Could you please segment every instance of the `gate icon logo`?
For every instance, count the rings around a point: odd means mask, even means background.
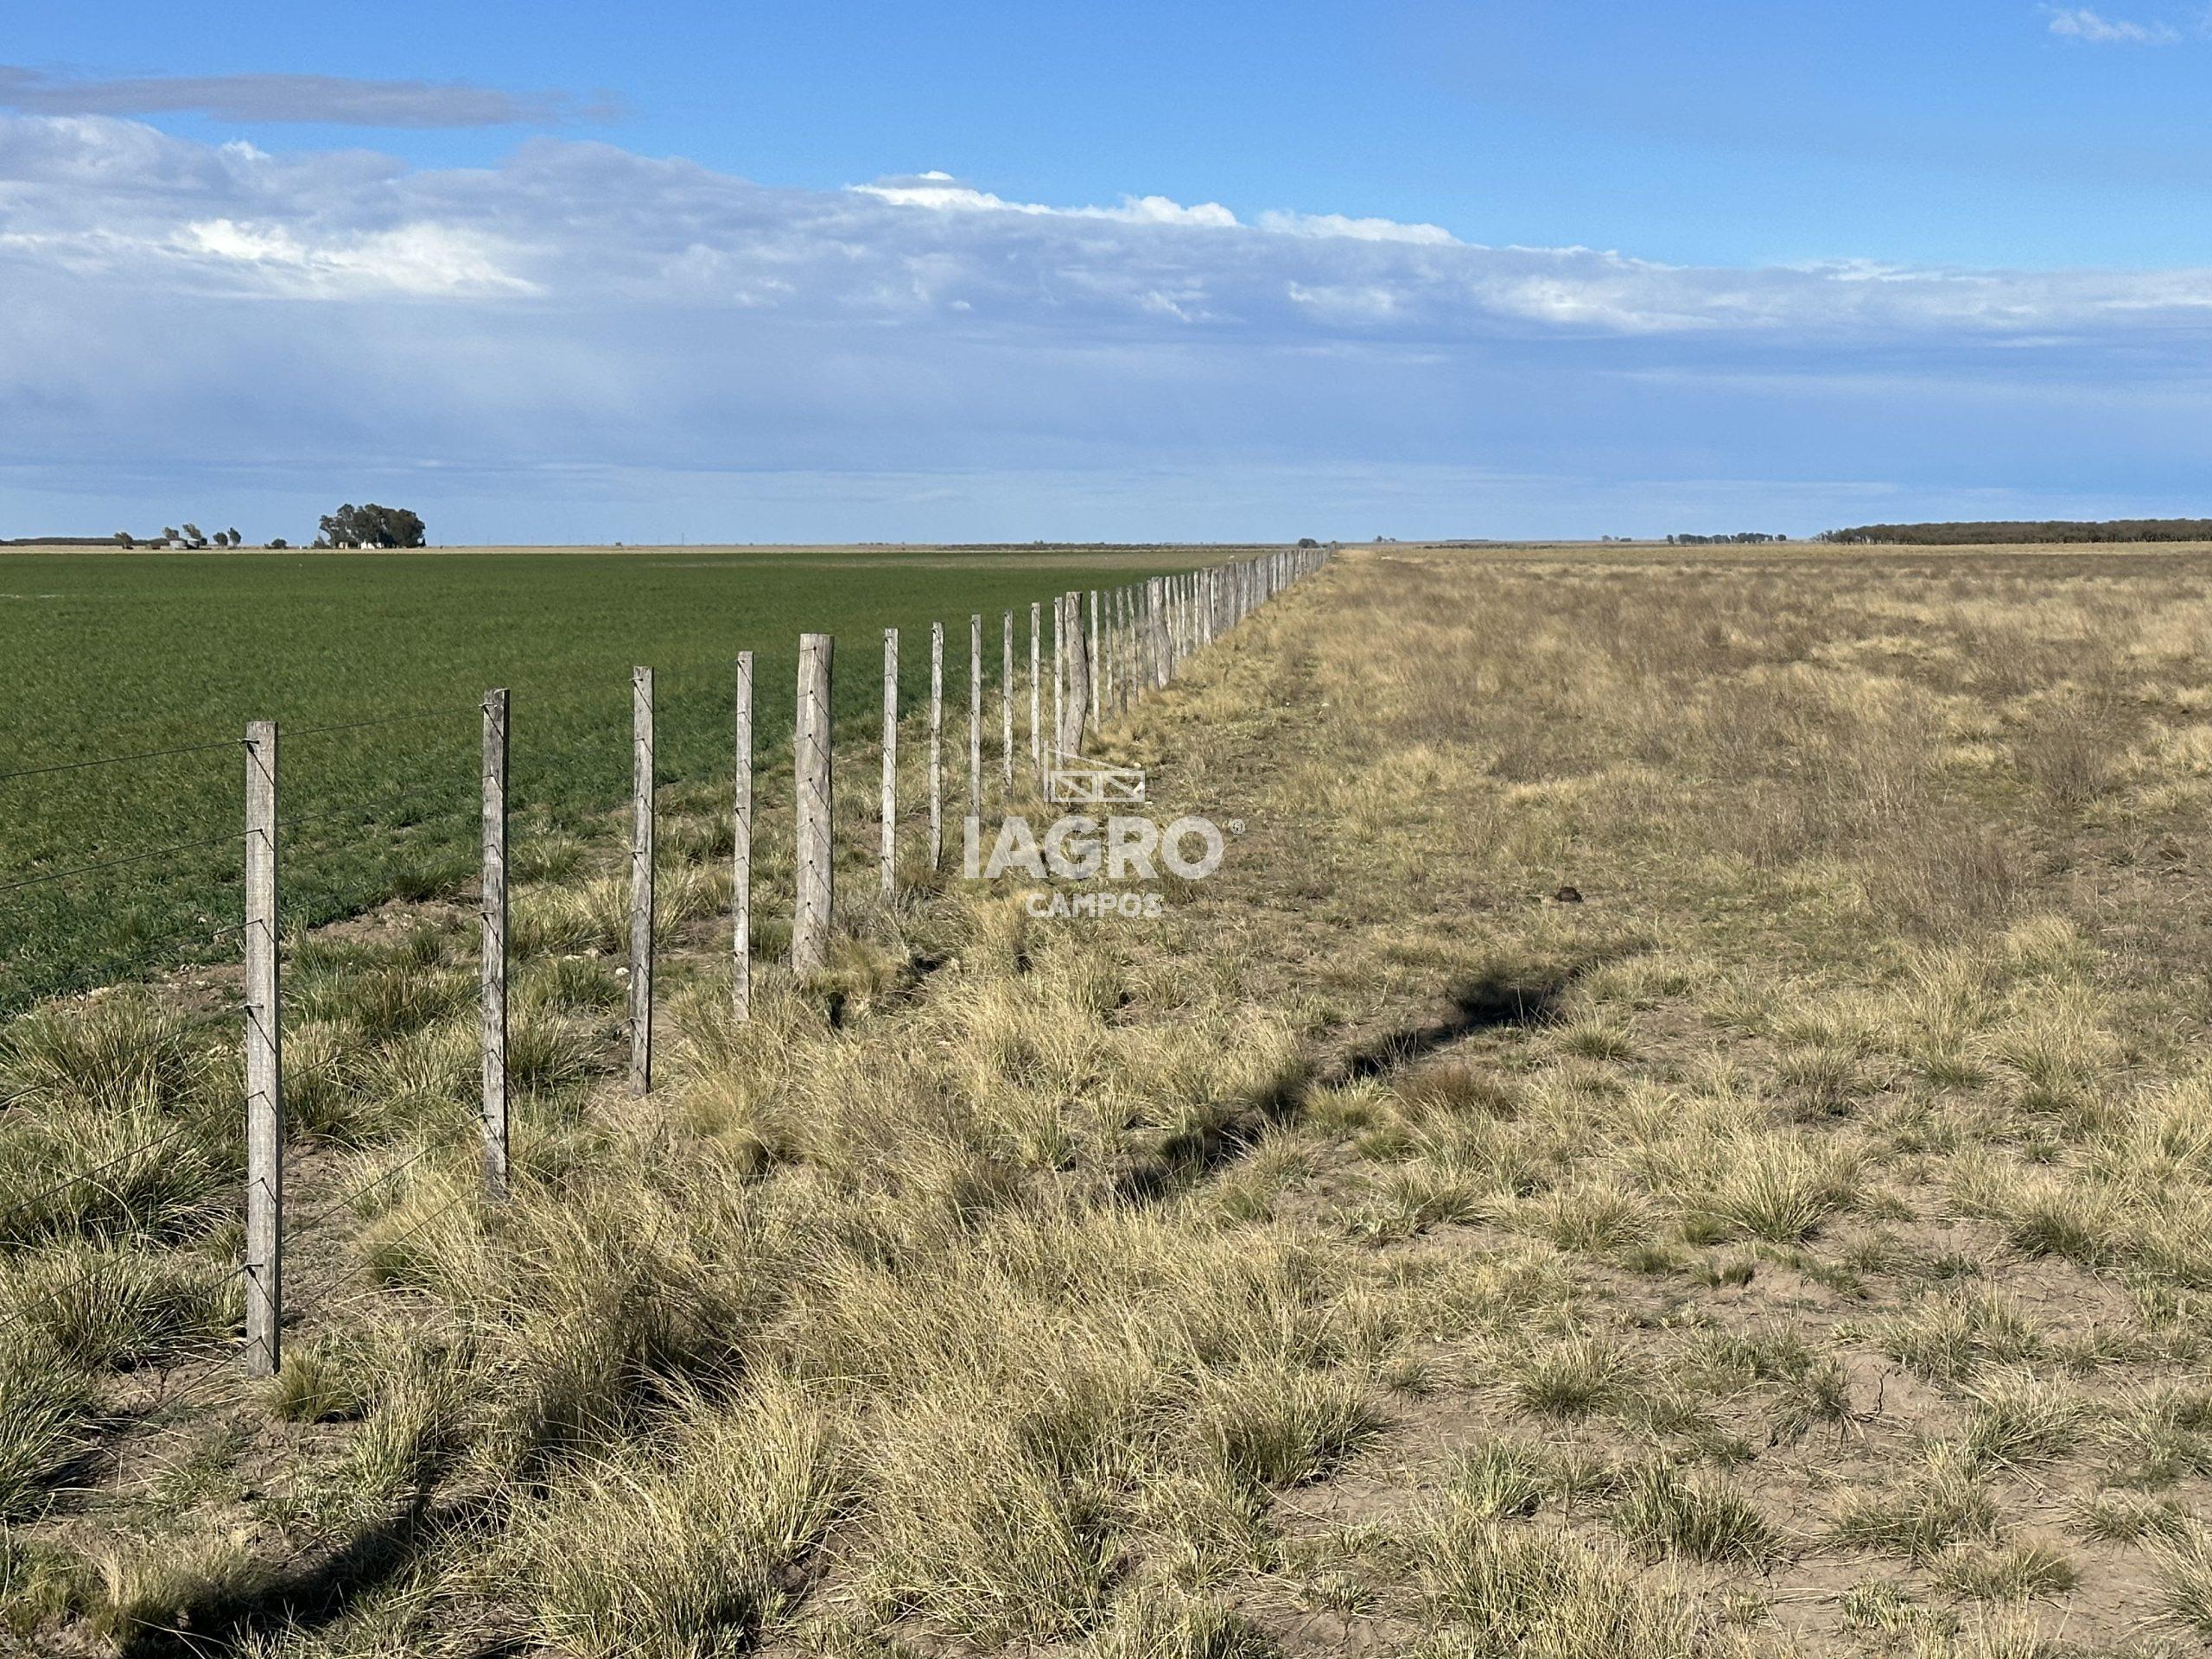
[[[1147,801],[1147,780],[1143,767],[1108,765],[1063,752],[1056,754],[1046,771],[1045,800],[1054,804],[1141,804]]]

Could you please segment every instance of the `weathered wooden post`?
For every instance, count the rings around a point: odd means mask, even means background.
[[[966,817],[979,826],[982,815],[982,663],[983,617],[979,613],[971,614],[970,645],[968,792],[966,799]]]
[[[629,1083],[634,1093],[645,1094],[652,1087],[656,836],[655,832],[654,672],[649,666],[633,668],[633,817],[631,855],[630,965],[627,1011],[630,1042]]]
[[[882,737],[880,805],[880,878],[882,894],[888,898],[895,891],[895,853],[897,809],[898,694],[899,632],[895,627],[885,628],[883,634]]]
[[[1116,678],[1116,704],[1117,712],[1126,712],[1134,701],[1134,637],[1130,588],[1126,583],[1116,591],[1117,623],[1115,654]]]
[[[1002,715],[1002,789],[1010,794],[1014,780],[1014,629],[1013,611],[1002,613],[1001,711]]]
[[[274,721],[249,721],[245,738],[245,1071],[246,1125],[245,1325],[245,1364],[250,1376],[274,1376],[281,1362],[283,1213],[283,1170],[285,1135],[282,1088],[278,842],[278,725]]]
[[[734,754],[733,876],[733,1013],[739,1020],[749,1019],[752,957],[751,911],[751,879],[753,829],[753,654],[748,651],[738,652],[734,697]]]
[[[1040,713],[1040,658],[1041,603],[1033,601],[1030,607],[1029,629],[1029,729],[1033,768],[1040,789],[1045,779]]]
[[[932,872],[941,868],[943,847],[942,760],[944,627],[940,621],[931,623],[931,690],[928,724],[929,817],[930,867]]]
[[[480,937],[481,995],[481,1073],[480,1112],[483,1142],[483,1172],[487,1198],[497,1200],[506,1195],[509,1173],[509,1081],[507,1060],[508,931],[509,907],[507,883],[509,692],[505,689],[487,690],[482,703]]]
[[[798,682],[798,707],[794,752],[797,846],[797,901],[792,942],[792,969],[799,976],[821,969],[826,959],[833,913],[831,721],[832,636],[810,633],[801,635]]]
[[[1060,760],[1065,751],[1064,742],[1066,671],[1066,645],[1067,622],[1065,594],[1056,595],[1052,604],[1052,660],[1053,676],[1052,726],[1048,741],[1046,800],[1053,798],[1052,785]]]
[[[1164,690],[1172,680],[1173,669],[1166,578],[1152,578],[1150,604],[1154,658],[1152,683],[1154,690]]]
[[[1065,623],[1062,633],[1066,687],[1065,700],[1058,730],[1061,753],[1071,758],[1080,753],[1088,716],[1090,674],[1086,639],[1084,627],[1082,592],[1071,590],[1063,596],[1062,607]]]
[[[1096,730],[1103,718],[1103,661],[1101,648],[1099,594],[1097,590],[1089,590],[1089,630],[1086,638],[1088,668],[1088,712],[1092,730]]]

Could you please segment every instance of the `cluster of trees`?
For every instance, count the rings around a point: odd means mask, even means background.
[[[2103,521],[1976,521],[1866,525],[1824,531],[1816,538],[1824,543],[1844,544],[1891,543],[1911,545],[1951,545],[2120,542],[2170,542],[2212,540],[2212,518],[2166,518]]]
[[[1787,535],[1760,532],[1740,532],[1732,534],[1705,535],[1684,534],[1669,535],[1667,539],[1669,545],[1694,546],[1715,545],[1754,545],[1787,542],[1789,538]]]
[[[215,532],[211,536],[202,532],[197,525],[188,522],[180,527],[163,527],[161,545],[181,544],[189,549],[204,549],[211,543],[218,547],[237,547],[242,543],[242,533],[234,527]],[[113,535],[112,540],[120,547],[130,548],[137,546],[137,539],[129,531],[118,530]]]
[[[424,546],[426,538],[425,523],[415,512],[368,503],[361,505],[344,505],[334,513],[322,516],[319,522],[320,534],[315,544],[317,548],[410,548]]]

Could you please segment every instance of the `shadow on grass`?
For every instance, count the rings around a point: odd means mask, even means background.
[[[255,1638],[275,1630],[312,1630],[338,1620],[361,1600],[397,1579],[426,1552],[451,1539],[456,1527],[467,1527],[471,1517],[457,1513],[435,1514],[419,1503],[355,1533],[334,1549],[300,1561],[247,1587],[213,1592],[176,1609],[174,1626],[135,1630],[118,1647],[121,1659],[207,1659],[260,1651]],[[511,1649],[496,1644],[472,1651],[473,1659],[496,1659]]]
[[[1491,976],[1456,984],[1446,991],[1451,1012],[1420,1025],[1405,1027],[1361,1043],[1331,1063],[1302,1058],[1242,1098],[1224,1103],[1194,1126],[1164,1139],[1121,1174],[1116,1185],[1123,1198],[1139,1204],[1155,1203],[1217,1173],[1245,1155],[1270,1128],[1294,1122],[1313,1090],[1387,1076],[1456,1042],[1487,1031],[1541,1025],[1552,1018],[1566,993],[1581,976],[1599,964],[1595,958],[1549,973]]]
[[[1393,1031],[1358,1045],[1326,1074],[1323,1081],[1331,1086],[1386,1076],[1460,1040],[1491,1030],[1538,1026],[1549,1020],[1576,980],[1597,964],[1593,960],[1542,975],[1496,975],[1456,985],[1447,992],[1452,1012],[1436,1020]]]

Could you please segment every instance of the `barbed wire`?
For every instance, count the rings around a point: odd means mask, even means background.
[[[27,1325],[37,1310],[50,1306],[72,1290],[91,1284],[116,1264],[112,1259],[97,1260],[57,1285],[50,1285],[18,1306],[13,1317],[0,1325],[0,1337]],[[246,1270],[243,1262],[204,1282],[219,1284],[226,1278]]]
[[[346,1208],[360,1197],[429,1156],[435,1148],[426,1145],[414,1154],[356,1186],[339,1198],[329,1201],[295,1222],[287,1229],[284,1236],[289,1241],[303,1236],[331,1216]]]
[[[202,841],[181,843],[22,878],[0,884],[0,895],[45,884],[72,880],[86,875],[244,839],[244,831],[232,831]]]
[[[189,1119],[180,1122],[164,1134],[84,1170],[76,1173],[0,1208],[0,1226],[51,1196],[172,1142],[190,1131],[194,1126]]]
[[[321,1286],[302,1293],[297,1300],[301,1306],[326,1303],[339,1289],[372,1270],[377,1265],[372,1258],[362,1262]],[[435,1223],[468,1202],[468,1194],[458,1194],[399,1232],[381,1242],[388,1246],[417,1236]]]
[[[47,763],[0,773],[0,785],[22,779],[164,758],[236,749],[242,745],[239,738],[222,741]]]

